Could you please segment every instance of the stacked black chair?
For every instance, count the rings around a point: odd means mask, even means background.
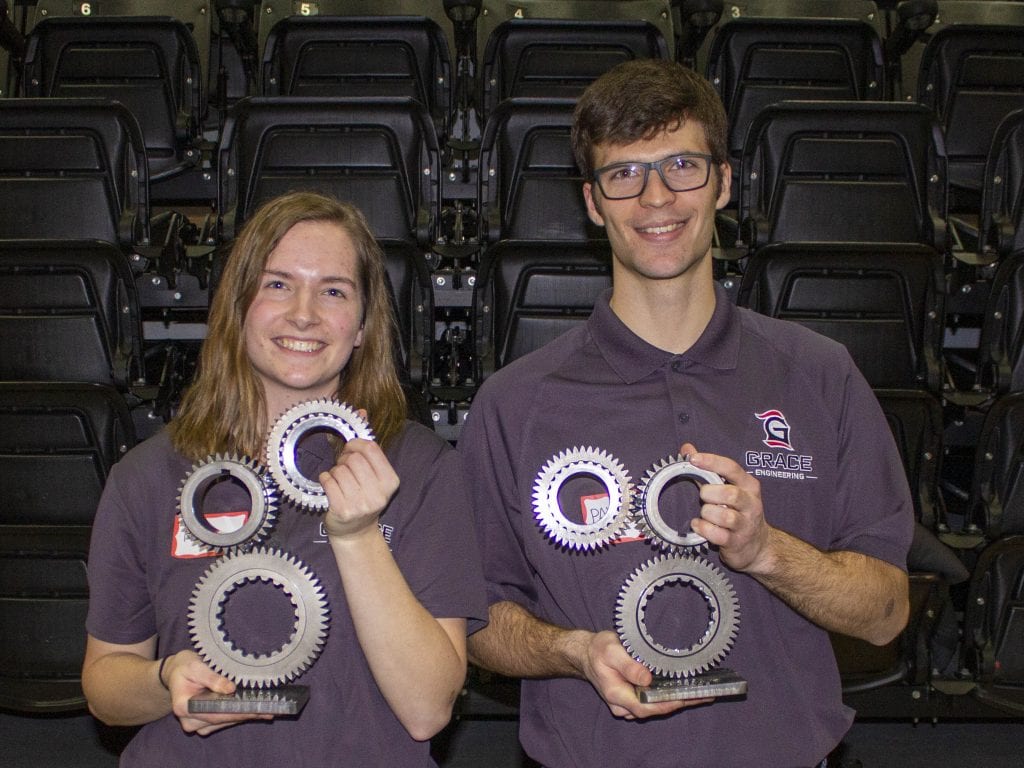
[[[142,334],[132,259],[149,239],[146,157],[138,125],[124,106],[103,99],[0,99],[0,190],[3,196],[0,253],[0,473],[4,498],[0,527],[1,706],[30,713],[84,708],[79,679],[84,647],[83,621],[87,590],[84,572],[90,522],[110,465],[135,443],[135,422],[129,406],[141,402],[135,389],[142,375]]]
[[[753,249],[772,242],[895,242],[928,244],[944,255],[947,249],[946,155],[941,131],[931,111],[919,104],[883,102],[833,102],[789,101],[768,106],[755,117],[747,134],[741,166],[739,212],[745,242]]]
[[[360,98],[255,97],[240,100],[230,110],[222,138],[219,161],[221,228],[221,242],[230,241],[240,227],[261,203],[287,191],[314,190],[352,203],[362,210],[387,257],[402,337],[402,364],[413,382],[420,383],[425,379],[432,318],[431,292],[425,257],[435,239],[440,209],[440,166],[437,136],[425,106],[410,97]]]
[[[269,32],[262,58],[260,93],[266,96],[350,97],[357,96],[407,96],[422,102],[435,121],[439,136],[446,135],[452,108],[452,73],[448,42],[441,27],[434,20],[421,16],[355,16],[339,17],[318,15],[306,17],[291,16],[279,21]]]
[[[41,20],[30,32],[20,95],[28,97],[75,97],[115,99],[128,107],[140,125],[145,144],[151,181],[157,182],[197,166],[201,159],[199,139],[205,103],[203,99],[203,77],[196,41],[183,22],[169,17],[66,17]]]
[[[881,37],[876,26],[864,18],[771,17],[752,15],[748,14],[723,20],[715,35],[708,55],[707,76],[721,96],[730,124],[729,147],[735,182],[738,176],[745,135],[756,114],[767,105],[785,100],[885,100],[885,75]]]
[[[662,33],[650,22],[630,19],[610,20],[575,20],[529,18],[506,21],[496,27],[487,38],[481,60],[482,104],[485,121],[503,99],[518,97],[538,97],[575,98],[597,77],[621,62],[641,58],[670,58],[670,49]]]
[[[964,24],[945,25],[932,34],[923,51],[917,82],[917,100],[934,110],[943,128],[949,162],[949,184],[954,195],[953,210],[977,213],[986,159],[997,126],[1008,113],[1024,106],[1024,38],[1020,25]],[[1020,8],[1020,23],[1024,25],[1024,8]]]

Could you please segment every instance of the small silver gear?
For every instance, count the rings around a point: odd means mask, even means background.
[[[179,517],[188,537],[199,545],[212,551],[221,552],[235,548],[254,545],[263,540],[275,523],[277,507],[277,494],[272,480],[263,466],[247,456],[215,454],[194,465],[179,487],[178,502]],[[196,499],[215,481],[228,475],[240,482],[248,492],[251,502],[251,509],[244,523],[237,530],[224,532],[213,529],[203,520]]]
[[[327,602],[319,581],[309,568],[294,556],[273,548],[260,547],[246,552],[231,552],[216,561],[201,577],[192,594],[189,609],[190,636],[195,650],[213,669],[241,686],[258,689],[276,687],[290,682],[312,665],[320,653],[326,640],[329,620]],[[295,609],[294,630],[281,648],[266,654],[254,654],[236,646],[226,634],[222,619],[225,601],[235,589],[256,581],[269,582],[282,589],[288,596]]]
[[[617,632],[624,646],[631,656],[661,677],[688,677],[705,672],[723,659],[731,648],[739,626],[739,605],[734,589],[724,573],[706,559],[678,555],[672,556],[662,555],[641,565],[625,582],[618,597],[615,620]],[[688,584],[697,590],[708,604],[709,622],[705,633],[690,647],[669,647],[655,640],[645,626],[645,611],[648,602],[659,588],[674,583]]]
[[[554,455],[541,469],[534,484],[533,501],[534,515],[541,528],[558,544],[578,550],[592,550],[607,544],[622,533],[629,518],[632,489],[631,479],[623,465],[609,453],[593,447],[574,447]],[[569,478],[584,474],[595,476],[604,486],[608,495],[609,511],[598,519],[582,523],[572,522],[562,513],[558,499],[561,488]]]
[[[306,434],[315,429],[328,429],[338,434],[346,441],[358,438],[373,441],[374,435],[367,421],[348,405],[335,399],[325,398],[303,402],[286,411],[276,422],[269,433],[266,449],[266,460],[270,473],[281,493],[298,507],[311,511],[325,511],[330,503],[320,483],[305,477],[296,465],[296,446]]]
[[[689,478],[699,483],[720,485],[725,483],[716,473],[696,467],[681,455],[668,457],[654,464],[645,474],[633,499],[634,506],[633,513],[642,533],[655,544],[668,551],[682,551],[688,548],[703,547],[707,543],[706,539],[693,531],[683,533],[673,528],[665,521],[660,508],[660,495],[669,481],[681,477]]]

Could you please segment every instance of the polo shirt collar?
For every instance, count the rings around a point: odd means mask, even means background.
[[[618,317],[610,307],[611,289],[604,292],[597,302],[588,322],[591,335],[599,351],[609,365],[626,384],[636,382],[677,360],[721,370],[729,370],[736,367],[740,338],[740,326],[735,314],[737,310],[724,290],[716,282],[715,287],[716,304],[711,320],[701,335],[689,350],[679,355],[673,354],[652,345],[633,333]]]

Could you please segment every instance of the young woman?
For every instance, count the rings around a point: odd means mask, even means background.
[[[428,428],[405,420],[406,407],[393,362],[394,323],[381,254],[360,213],[352,207],[313,193],[292,193],[266,203],[247,224],[234,245],[210,311],[209,326],[196,377],[168,428],[131,451],[112,471],[96,517],[89,563],[90,602],[83,684],[92,713],[107,724],[143,726],[122,754],[122,765],[337,765],[431,765],[427,740],[446,724],[466,673],[466,636],[486,615],[476,543],[456,454]],[[309,701],[298,717],[189,713],[188,701],[197,694],[234,692],[235,684],[212,668],[193,648],[189,607],[195,586],[223,554],[206,550],[184,533],[177,510],[183,482],[195,466],[214,455],[264,460],[268,433],[279,416],[297,403],[334,397],[365,413],[376,439],[341,441],[313,432],[300,442],[295,457],[304,474],[322,483],[329,506],[315,515],[281,501],[269,545],[295,558],[311,572],[325,595],[331,625],[319,656],[294,682],[309,687]],[[280,649],[298,633],[295,609],[275,586],[257,577],[223,595],[223,632],[255,657]],[[232,517],[253,502],[239,483],[213,483],[202,499],[202,515]]]

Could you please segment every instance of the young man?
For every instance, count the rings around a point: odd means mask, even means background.
[[[904,627],[909,606],[905,561],[913,523],[912,505],[898,454],[874,396],[843,347],[800,327],[736,308],[714,284],[710,252],[715,212],[729,201],[731,172],[726,157],[726,116],[709,83],[675,63],[650,60],[621,64],[594,83],[577,103],[573,141],[590,219],[607,230],[613,253],[613,290],[599,302],[587,323],[494,374],[479,391],[459,443],[474,496],[489,592],[490,625],[469,639],[474,663],[523,680],[519,735],[528,754],[545,766],[811,766],[820,764],[848,729],[853,715],[844,705],[827,631],[838,631],[884,645]],[[594,552],[554,545],[535,518],[532,506],[536,479],[550,458],[575,447],[599,448],[622,463],[636,487],[658,462],[681,451],[696,466],[724,477],[725,485],[703,485],[690,513],[693,530],[711,544],[702,555],[725,571],[738,597],[740,628],[724,662],[748,683],[747,696],[709,701],[641,704],[634,686],[650,684],[651,672],[627,653],[614,630],[617,597],[627,577],[659,551],[637,537],[624,537]],[[651,634],[667,643],[685,610],[647,611]],[[563,510],[592,501],[593,489],[569,500],[562,494]]]

